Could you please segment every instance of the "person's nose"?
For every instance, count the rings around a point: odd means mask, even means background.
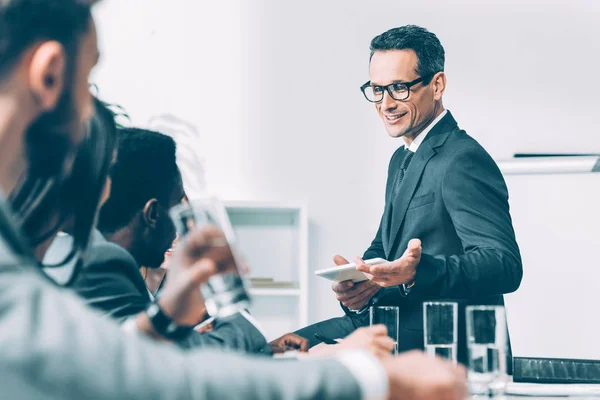
[[[383,97],[381,104],[383,110],[385,111],[389,111],[393,110],[397,107],[396,100],[393,99],[387,90],[384,90]]]

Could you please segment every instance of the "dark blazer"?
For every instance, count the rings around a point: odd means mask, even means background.
[[[377,305],[396,305],[400,307],[400,327],[399,350],[423,348],[423,315],[422,302],[430,300],[450,300],[459,302],[459,360],[466,361],[464,307],[469,304],[503,305],[502,294],[516,291],[522,279],[522,263],[509,212],[508,193],[502,174],[494,161],[479,143],[459,128],[449,111],[431,130],[419,147],[408,167],[396,198],[392,201],[392,188],[405,154],[403,146],[395,152],[390,162],[386,190],[386,205],[376,237],[364,255],[364,259],[379,257],[392,261],[401,257],[410,239],[417,238],[422,241],[423,255],[417,269],[415,285],[406,297],[400,287],[384,288],[377,294]],[[345,310],[357,325],[368,325],[368,315],[360,316]]]
[[[95,231],[83,266],[74,282],[72,287],[79,295],[85,299],[87,304],[122,322],[126,319],[145,310],[151,301],[150,295],[135,259],[123,248],[106,240],[99,232]],[[181,340],[177,344],[185,348],[204,346],[228,348],[254,353],[270,353],[270,349],[264,337],[257,328],[239,313],[225,319],[219,319],[215,321],[213,331],[201,334],[194,331],[187,337]],[[48,253],[66,252],[54,244],[49,248]],[[52,253],[45,257],[53,257]]]

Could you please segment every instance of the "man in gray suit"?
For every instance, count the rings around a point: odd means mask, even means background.
[[[14,189],[25,172],[56,180],[69,168],[74,146],[82,140],[84,132],[79,123],[88,119],[93,109],[87,86],[88,74],[98,58],[95,30],[90,11],[93,0],[5,0],[0,3],[0,163],[0,354],[0,382],[3,394],[20,399],[124,399],[129,398],[206,399],[297,399],[320,398],[341,399],[382,398],[428,399],[433,398],[456,399],[465,396],[464,373],[441,361],[428,359],[417,353],[398,358],[384,357],[379,361],[364,351],[342,353],[335,359],[289,363],[282,363],[208,351],[183,353],[170,345],[153,342],[134,331],[157,338],[161,336],[150,315],[141,312],[132,324],[133,331],[125,332],[116,324],[92,312],[74,296],[59,290],[41,272],[3,196]],[[168,282],[159,303],[165,317],[179,324],[192,319],[199,286],[220,266],[232,262],[226,250],[210,259],[201,257],[200,250],[223,233],[206,230],[190,233],[176,255]]]

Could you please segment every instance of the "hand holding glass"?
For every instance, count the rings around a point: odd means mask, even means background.
[[[179,234],[184,237],[191,230],[207,228],[211,226],[218,228],[223,232],[224,236],[222,240],[213,240],[202,254],[203,257],[218,260],[223,258],[221,252],[231,252],[234,261],[233,266],[220,273],[209,278],[207,283],[201,287],[207,310],[211,316],[227,316],[249,307],[250,298],[240,271],[241,262],[235,246],[235,236],[230,221],[223,203],[213,198],[203,198],[179,205],[173,208],[170,213],[172,219]]]

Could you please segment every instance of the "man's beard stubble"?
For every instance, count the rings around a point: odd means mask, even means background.
[[[72,90],[72,84],[64,91],[55,109],[40,116],[31,124],[25,135],[25,148],[27,167],[27,175],[41,179],[53,179],[59,181],[63,178],[67,170],[68,160],[73,158],[74,151],[84,131],[84,124],[80,122],[73,99]]]

